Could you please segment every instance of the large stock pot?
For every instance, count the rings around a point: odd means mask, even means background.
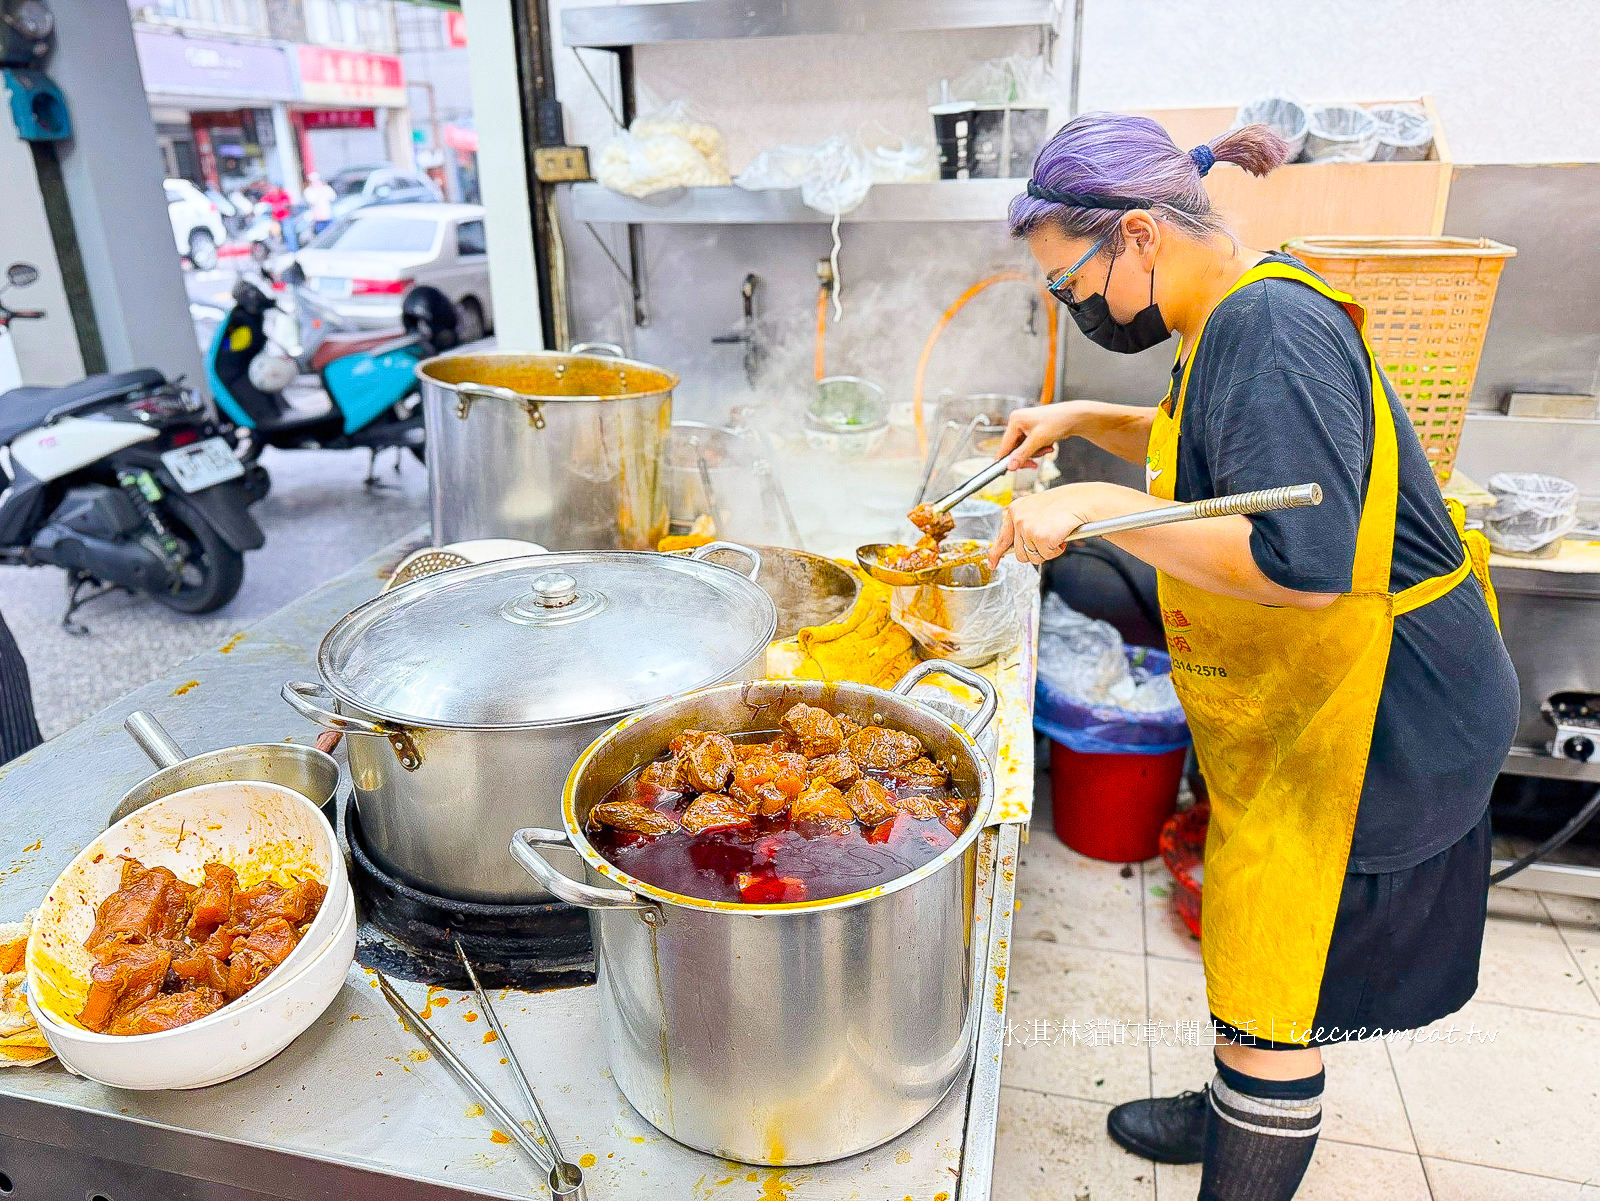
[[[513,831],[531,821],[557,824],[561,783],[584,748],[622,716],[669,696],[723,681],[760,678],[777,619],[771,599],[754,582],[760,555],[724,542],[696,551],[743,550],[749,574],[697,558],[642,552],[572,552],[497,561],[440,572],[389,591],[340,619],[319,649],[320,683],[289,682],[283,699],[308,719],[347,733],[351,773],[366,848],[381,865],[407,882],[441,896],[491,903],[549,900],[502,850]]]
[[[584,351],[622,352],[606,344],[582,344],[569,353],[451,355],[429,359],[417,365],[426,429],[433,544],[489,537],[522,539],[559,549],[653,549],[668,530],[669,512],[662,462],[677,375],[648,364]]]
[[[697,1149],[739,1161],[775,1165],[814,1163],[856,1154],[900,1134],[928,1115],[967,1067],[976,1012],[973,926],[976,842],[994,804],[993,775],[975,741],[997,706],[992,685],[967,669],[934,660],[912,669],[892,693],[860,684],[775,680],[718,686],[662,702],[612,727],[576,761],[562,794],[562,829],[519,829],[511,853],[552,895],[590,911],[610,1072],[634,1108],[668,1136]],[[917,734],[973,803],[973,817],[957,841],[932,862],[880,887],[836,898],[788,904],[743,905],[672,894],[624,873],[601,857],[584,834],[586,816],[615,784],[663,751],[672,737],[688,727],[730,733],[773,730],[787,708],[800,701]],[[942,671],[980,690],[983,705],[965,727],[905,695],[922,678]],[[564,875],[543,857],[556,847],[576,849],[586,866],[586,882]]]

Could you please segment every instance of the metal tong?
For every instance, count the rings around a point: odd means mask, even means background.
[[[451,940],[472,985],[477,1001],[504,1050],[521,1093],[544,1144],[530,1136],[520,1120],[516,1119],[404,999],[381,971],[374,970],[381,992],[392,1008],[433,1054],[484,1107],[546,1174],[546,1186],[557,1201],[588,1201],[582,1170],[567,1160],[525,1074],[516,1053],[458,938]]]
[[[1008,471],[1009,455],[990,464],[965,482],[930,504],[932,511],[945,513],[965,499],[978,492]]]

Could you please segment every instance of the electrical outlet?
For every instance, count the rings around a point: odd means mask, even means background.
[[[534,165],[536,178],[543,183],[572,182],[587,181],[591,179],[587,147],[578,146],[545,146],[534,148]]]

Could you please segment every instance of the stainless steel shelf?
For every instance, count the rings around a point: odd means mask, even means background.
[[[1007,27],[1054,27],[1059,13],[1059,0],[690,0],[670,3],[641,3],[564,8],[561,19],[562,40],[567,46],[610,49],[643,44],[825,34],[886,33]]]
[[[576,220],[593,223],[661,224],[827,224],[831,218],[802,204],[798,189],[750,191],[734,186],[679,189],[640,200],[617,193],[594,182],[572,185],[572,213]],[[1010,200],[1025,188],[1025,179],[982,179],[875,185],[859,208],[843,216],[844,223],[877,222],[1003,222]]]

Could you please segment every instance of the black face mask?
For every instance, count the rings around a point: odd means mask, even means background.
[[[1064,302],[1078,327],[1092,342],[1110,351],[1127,354],[1138,353],[1160,344],[1170,337],[1171,333],[1153,297],[1153,272],[1151,278],[1151,303],[1126,323],[1116,322],[1109,309],[1103,290],[1076,302]],[[1114,254],[1106,279],[1106,287],[1117,258]]]

